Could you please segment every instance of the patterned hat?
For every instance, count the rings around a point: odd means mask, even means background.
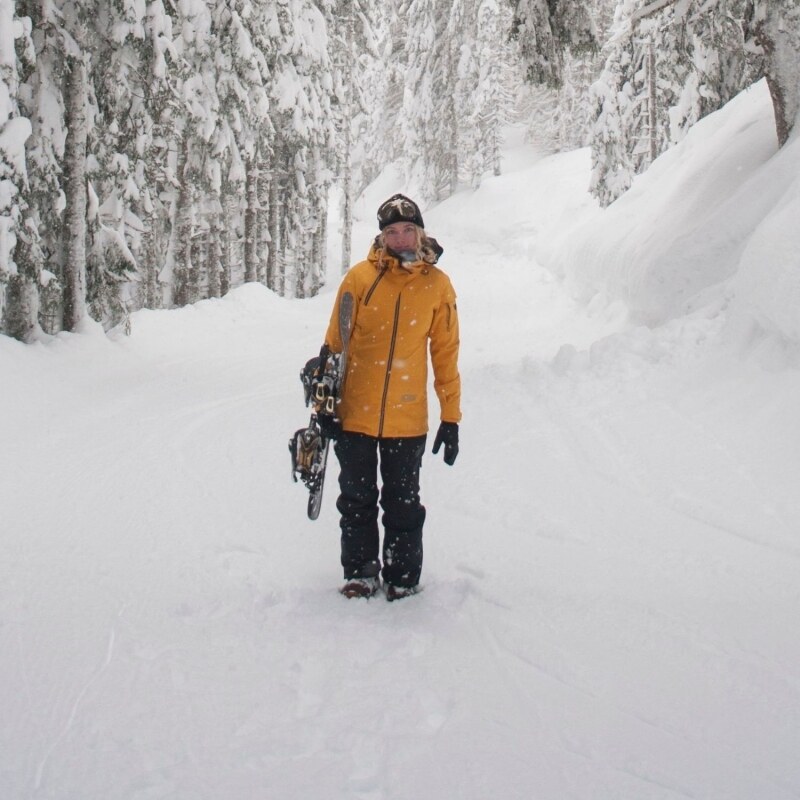
[[[424,224],[422,216],[418,206],[411,200],[407,197],[401,194],[395,194],[380,206],[377,213],[377,217],[380,230],[396,222],[410,222],[424,229]]]

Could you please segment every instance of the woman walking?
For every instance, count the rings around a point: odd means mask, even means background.
[[[418,592],[423,556],[422,536],[426,512],[419,495],[419,474],[428,432],[427,378],[429,357],[441,413],[432,453],[444,446],[444,461],[452,466],[458,453],[458,424],[460,420],[459,331],[455,294],[448,276],[435,265],[443,250],[425,231],[422,215],[415,202],[398,193],[382,204],[377,212],[379,232],[366,259],[351,268],[341,283],[322,351],[323,359],[342,350],[338,321],[341,296],[349,291],[355,302],[343,396],[339,398],[334,417],[319,415],[326,433],[335,439],[335,451],[340,463],[340,495],[336,504],[341,516],[341,557],[345,582],[340,591],[347,598],[374,596],[383,583],[387,600],[396,600]],[[383,543],[381,549],[378,502],[383,510]]]

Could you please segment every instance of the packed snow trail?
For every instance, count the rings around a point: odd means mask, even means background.
[[[703,402],[713,386],[666,388],[678,380],[691,384],[701,367],[681,356],[681,369],[643,357],[634,342],[593,369],[579,367],[579,356],[490,367],[466,365],[462,454],[452,470],[427,455],[422,488],[428,507],[424,593],[399,604],[339,598],[338,537],[332,480],[319,522],[305,520],[305,492],[289,482],[288,434],[305,417],[297,373],[305,353],[313,354],[330,297],[297,304],[278,300],[259,287],[245,287],[228,298],[177,312],[141,313],[131,338],[71,337],[32,353],[3,341],[4,372],[30,394],[4,433],[16,446],[17,479],[4,483],[3,688],[2,796],[20,798],[261,798],[616,797],[791,798],[800,786],[793,744],[800,710],[798,640],[792,637],[798,584],[797,505],[780,485],[764,488],[758,462],[724,447]],[[747,397],[722,420],[745,426]],[[761,375],[796,391],[796,374]],[[270,346],[288,328],[299,334],[290,347]]]

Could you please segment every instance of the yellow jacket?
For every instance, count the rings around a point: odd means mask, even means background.
[[[460,422],[460,378],[458,368],[459,332],[455,293],[447,275],[434,265],[423,261],[403,265],[373,245],[367,259],[353,266],[346,274],[339,289],[325,341],[331,352],[341,352],[342,344],[338,328],[339,300],[345,291],[351,292],[355,301],[354,320],[348,355],[347,372],[337,413],[344,430],[379,437],[406,437],[422,435],[428,432],[427,384],[429,343],[434,376],[434,387],[439,400],[442,421]]]

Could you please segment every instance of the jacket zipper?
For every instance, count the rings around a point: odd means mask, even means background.
[[[387,270],[383,268],[375,280],[365,296],[364,301],[364,306],[368,305],[370,299],[378,284],[385,275]]]
[[[378,433],[378,438],[382,437],[390,378],[398,328],[401,298],[402,290],[398,295],[395,308],[393,327],[383,393],[381,404],[381,410]]]

